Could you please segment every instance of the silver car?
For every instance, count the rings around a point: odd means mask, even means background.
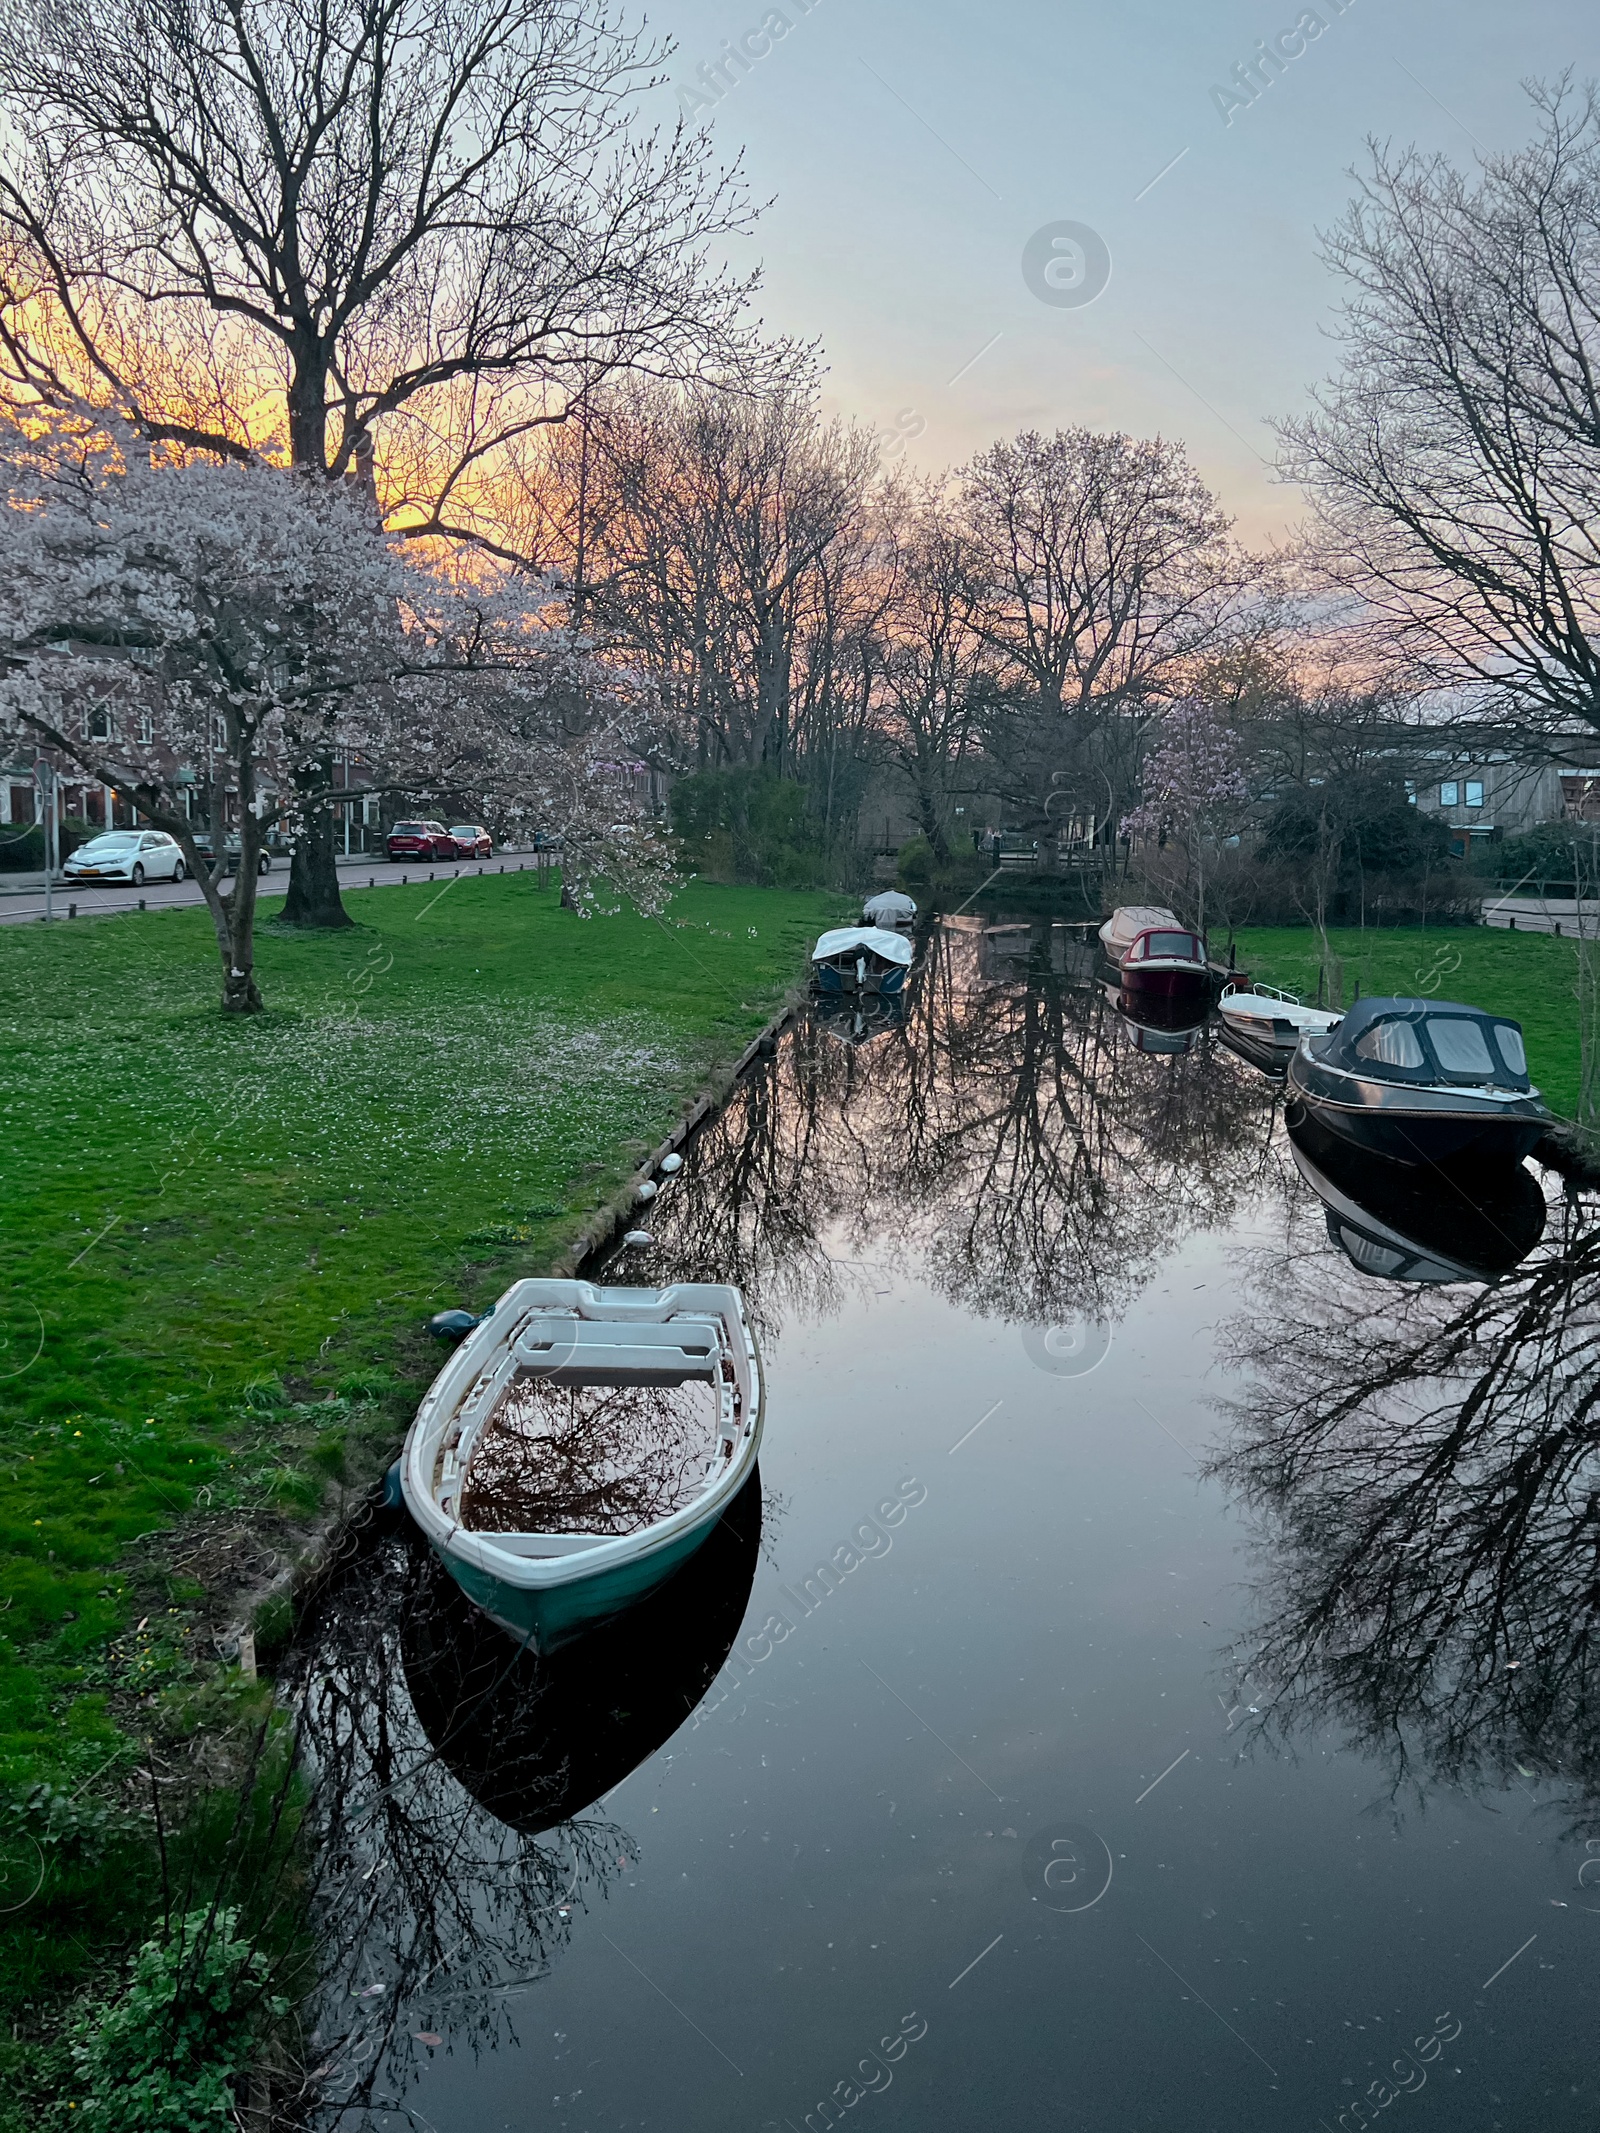
[[[148,880],[183,881],[187,872],[181,849],[173,838],[159,831],[133,831],[103,833],[77,849],[64,865],[63,876],[69,882],[108,881],[141,886]]]

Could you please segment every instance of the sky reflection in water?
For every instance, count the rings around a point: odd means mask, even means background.
[[[540,2128],[1352,2127],[1370,2122],[1556,2130],[1595,2123],[1592,1980],[1600,1943],[1600,1753],[1590,1635],[1600,1597],[1600,1476],[1595,1459],[1600,1231],[1593,1208],[1507,1184],[1456,1219],[1345,1165],[1327,1206],[1282,1128],[1280,1087],[1205,1034],[1191,1053],[1150,1052],[1097,986],[1079,935],[956,920],[928,940],[904,1011],[875,1030],[805,1020],[708,1128],[649,1216],[657,1242],[608,1278],[738,1280],[749,1294],[770,1374],[761,1485],[679,1581],[543,1669],[478,1621],[403,1528],[372,1536],[301,1647],[309,1743],[328,1840],[319,1901],[332,1955],[314,2039],[329,2127]]]

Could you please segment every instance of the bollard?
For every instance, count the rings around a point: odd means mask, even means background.
[[[1508,921],[1508,926],[1509,930],[1516,930],[1516,923],[1515,914],[1510,914]]]
[[[428,878],[431,883],[435,878],[434,872],[430,871]]]
[[[69,918],[75,918],[76,914],[76,907],[75,903],[69,903],[68,910],[68,914]]]
[[[146,900],[141,897],[138,901],[138,910],[143,913],[146,909]]]
[[[375,877],[369,877],[369,889],[375,888]]]

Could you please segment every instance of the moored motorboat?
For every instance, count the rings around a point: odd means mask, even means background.
[[[1129,995],[1201,1002],[1209,1002],[1215,985],[1203,940],[1162,907],[1120,907],[1100,929],[1100,940],[1108,958],[1116,967],[1123,992]]]
[[[762,1425],[763,1391],[759,1361],[739,1290],[725,1285],[679,1284],[664,1289],[606,1288],[575,1280],[533,1279],[515,1283],[454,1352],[420,1405],[401,1458],[401,1490],[410,1513],[468,1597],[511,1634],[545,1652],[653,1590],[700,1546],[755,1467]]]
[[[885,890],[867,899],[863,907],[863,925],[870,927],[894,930],[910,927],[916,918],[917,906],[910,897],[899,891]]]
[[[1120,966],[1134,940],[1142,932],[1166,927],[1179,928],[1180,922],[1175,913],[1165,907],[1129,905],[1118,907],[1097,931],[1106,957],[1114,964]]]
[[[1197,1001],[1153,995],[1147,998],[1125,992],[1112,983],[1105,987],[1106,997],[1132,1035],[1134,1047],[1140,1053],[1162,1055],[1187,1055],[1200,1047],[1207,1018],[1207,1003],[1202,999]]]
[[[892,994],[902,990],[915,953],[910,940],[885,928],[867,926],[835,929],[821,935],[812,952],[812,983],[823,993]]]
[[[1216,1007],[1225,1040],[1244,1057],[1269,1072],[1284,1072],[1303,1035],[1323,1033],[1335,1027],[1341,1015],[1302,1004],[1296,996],[1261,983],[1249,989],[1224,991]]]
[[[1323,1129],[1358,1147],[1406,1163],[1449,1163],[1460,1159],[1517,1161],[1529,1153],[1551,1123],[1551,1115],[1528,1079],[1520,1024],[1460,1003],[1398,997],[1373,997],[1358,1001],[1331,1032],[1303,1036],[1289,1063],[1290,1121],[1301,1113]]]
[[[1497,1280],[1513,1270],[1537,1245],[1546,1224],[1546,1199],[1532,1175],[1521,1163],[1481,1166],[1469,1182],[1367,1153],[1303,1121],[1289,1129],[1291,1151],[1300,1174],[1325,1205],[1328,1237],[1360,1272],[1374,1277],[1418,1284]]]

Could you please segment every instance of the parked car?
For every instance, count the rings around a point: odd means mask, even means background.
[[[493,846],[490,834],[480,825],[459,824],[451,826],[449,833],[453,841],[456,856],[463,858],[486,858],[492,855]]]
[[[225,836],[224,847],[224,872],[235,871],[241,858],[242,848],[238,835]],[[212,841],[209,831],[194,832],[194,841],[201,855],[209,861],[213,859]],[[271,866],[271,853],[264,849],[258,857],[257,870],[259,875],[267,875]]]
[[[141,887],[147,880],[183,881],[187,872],[180,847],[170,835],[156,831],[107,832],[80,846],[66,861],[62,872],[66,882],[117,881]]]
[[[442,823],[426,820],[398,821],[390,831],[387,840],[388,857],[392,861],[412,860],[451,859],[456,857],[456,845],[450,830]]]

